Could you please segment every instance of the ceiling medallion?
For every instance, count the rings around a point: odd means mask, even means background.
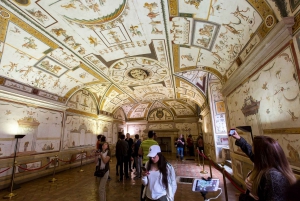
[[[275,21],[274,17],[272,15],[268,15],[265,19],[265,23],[268,28],[272,27],[274,25]]]
[[[149,75],[149,74],[146,70],[139,68],[135,68],[137,69],[133,69],[128,72],[128,76],[136,80],[145,80]]]
[[[157,109],[156,116],[156,117],[160,119],[164,116],[163,109]]]

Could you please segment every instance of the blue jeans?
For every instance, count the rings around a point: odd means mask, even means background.
[[[183,160],[183,147],[177,147],[177,156],[180,156],[180,160]]]

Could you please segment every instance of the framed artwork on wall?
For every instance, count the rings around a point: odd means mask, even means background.
[[[216,112],[217,114],[221,114],[225,113],[225,103],[222,101],[217,102],[215,104],[216,108]]]
[[[219,145],[228,145],[229,143],[228,136],[226,135],[215,135],[216,140],[216,144]]]

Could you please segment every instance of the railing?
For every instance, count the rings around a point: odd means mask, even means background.
[[[212,179],[212,175],[211,166],[212,166],[219,171],[222,172],[224,185],[226,201],[228,201],[227,187],[226,182],[226,177],[236,189],[242,193],[243,193],[247,192],[242,188],[234,181],[229,173],[225,170],[224,165],[223,163],[221,167],[204,154],[203,151],[201,153],[197,148],[198,158],[198,162],[199,160],[199,156],[202,156],[203,158],[203,170],[201,171],[204,171],[204,158],[209,160],[210,174],[210,175]]]
[[[94,155],[87,156],[87,153],[83,151],[81,151],[81,153],[76,157],[70,160],[63,160],[57,157],[59,156],[55,155],[55,158],[50,160],[48,163],[41,167],[36,168],[32,169],[30,167],[30,169],[20,166],[22,165],[17,165],[17,164],[16,160],[13,167],[17,168],[21,169],[25,171],[35,171],[40,170],[46,168],[51,164],[54,164],[53,172],[52,175],[53,175],[51,180],[48,181],[50,182],[54,182],[58,179],[55,179],[55,175],[57,163],[59,161],[67,163],[71,163],[75,161],[79,158],[81,158],[80,167],[80,171],[78,172],[82,172],[83,157],[85,154],[85,159],[93,158],[97,156],[96,152],[94,152]],[[11,180],[11,191],[9,195],[2,197],[11,199],[11,198],[17,194],[12,193],[13,188],[12,188],[14,181],[14,175]],[[5,172],[12,168],[12,167],[8,167],[0,172],[0,174]],[[13,176],[15,173],[15,171],[13,171],[12,174]]]

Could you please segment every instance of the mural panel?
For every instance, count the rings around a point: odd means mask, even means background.
[[[258,125],[260,134],[262,134],[262,129],[283,128],[288,128],[299,127],[299,119],[300,114],[296,108],[298,108],[299,86],[299,82],[295,75],[297,74],[295,65],[294,56],[291,51],[291,46],[288,46],[273,58],[259,71],[251,77],[249,81],[245,83],[230,95],[227,102],[230,115],[231,126],[245,125],[249,124],[249,121],[256,121]],[[242,110],[247,104],[258,104],[257,111],[252,114],[244,114]]]
[[[65,123],[64,136],[62,145],[62,149],[68,149],[81,147],[88,146],[95,146],[96,139],[96,135],[98,130],[97,125],[97,121],[93,119],[81,116],[79,116],[67,115],[66,121]]]
[[[12,157],[14,151],[15,141],[14,135],[19,134],[23,134],[26,136],[17,142],[19,143],[17,152],[22,154],[27,155],[38,153],[50,152],[55,151],[59,151],[60,147],[61,129],[63,117],[63,112],[56,111],[39,108],[30,107],[25,105],[20,104],[1,100],[0,103],[0,110],[5,112],[0,119],[1,130],[0,133],[0,157]]]

